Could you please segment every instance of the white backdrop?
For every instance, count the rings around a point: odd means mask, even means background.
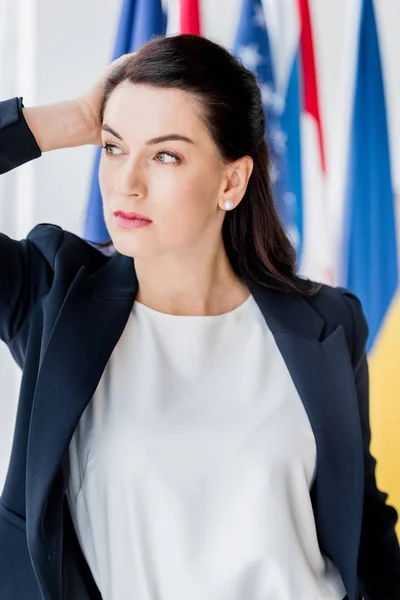
[[[88,86],[108,63],[111,55],[120,7],[120,0],[71,0],[64,2],[49,0],[0,0],[0,99],[23,95],[26,106],[57,101],[75,96]],[[77,234],[81,233],[90,179],[94,148],[90,146],[46,152],[40,159],[0,177],[0,231],[17,239],[25,237],[31,228],[42,222],[55,223]],[[336,228],[340,226],[348,126],[350,117],[352,85],[354,74],[357,22],[361,0],[311,0],[320,90],[321,111],[325,136],[328,174],[328,197],[332,220]],[[397,63],[400,50],[400,0],[375,0],[381,44],[387,100],[393,175],[395,189],[400,191],[400,70]],[[3,343],[0,347],[0,491],[3,484],[10,453],[20,380],[20,372]],[[217,42],[232,46],[242,0],[202,0],[203,34]],[[166,0],[172,17],[170,27],[176,32],[178,0]],[[263,0],[267,2],[283,2],[287,0]]]

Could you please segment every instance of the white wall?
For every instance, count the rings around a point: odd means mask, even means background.
[[[121,0],[71,0],[64,2],[49,0],[3,0],[0,4],[0,65],[0,75],[8,84],[2,87],[2,98],[22,95],[27,106],[73,97],[90,85],[110,60]],[[0,230],[18,240],[39,222],[53,222],[77,234],[81,233],[91,173],[93,146],[46,152],[41,159],[3,176],[0,183]],[[321,97],[321,110],[325,134],[329,180],[329,199],[333,217],[338,220],[341,213],[341,199],[347,142],[345,134],[350,116],[350,96],[347,83],[352,79],[355,51],[355,30],[360,0],[311,0]],[[400,48],[400,0],[376,0],[387,94],[393,174],[396,189],[400,191],[400,71],[397,64]],[[10,451],[20,378],[20,374],[5,347],[0,345],[0,376],[2,395],[0,402],[0,490],[3,483]],[[203,33],[212,39],[231,47],[240,9],[240,0],[202,0]],[[176,23],[176,0],[169,0],[170,9],[174,11]]]

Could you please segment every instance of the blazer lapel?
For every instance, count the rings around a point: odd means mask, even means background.
[[[353,575],[357,572],[358,542],[361,529],[364,481],[363,472],[363,447],[354,376],[343,325],[338,325],[324,337],[326,322],[303,297],[273,291],[254,283],[248,283],[281,352],[308,416],[315,437],[317,449],[317,463],[316,476],[311,494],[320,548],[337,565],[350,599],[356,598],[356,582]]]
[[[33,403],[28,442],[26,491],[27,535],[28,546],[38,568],[40,578],[45,579],[41,573],[46,572],[46,582],[50,587],[50,595],[58,593],[60,582],[57,560],[51,560],[55,552],[62,552],[53,536],[61,524],[62,512],[55,514],[55,507],[62,509],[62,499],[67,482],[62,480],[60,465],[81,415],[94,393],[108,360],[126,325],[137,291],[138,286],[132,258],[117,254],[98,271],[91,275],[83,265],[70,286],[60,310],[41,361]]]

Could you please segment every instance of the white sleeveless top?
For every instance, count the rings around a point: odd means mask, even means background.
[[[342,600],[346,592],[337,569],[319,550],[310,495],[316,464],[316,445],[308,417],[272,335],[253,296],[231,312],[216,316],[180,316],[164,314],[135,301],[127,325],[107,364],[94,395],[85,410],[74,433],[68,452],[70,471],[67,495],[77,538],[104,600]]]

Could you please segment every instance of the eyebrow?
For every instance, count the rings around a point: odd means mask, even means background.
[[[195,144],[193,140],[185,136],[179,134],[175,134],[171,133],[166,135],[150,139],[145,142],[146,145],[153,145],[170,140],[177,141],[183,141],[188,143]],[[115,131],[109,126],[107,124],[103,124],[101,129],[110,133],[114,136],[123,141],[122,136]]]

